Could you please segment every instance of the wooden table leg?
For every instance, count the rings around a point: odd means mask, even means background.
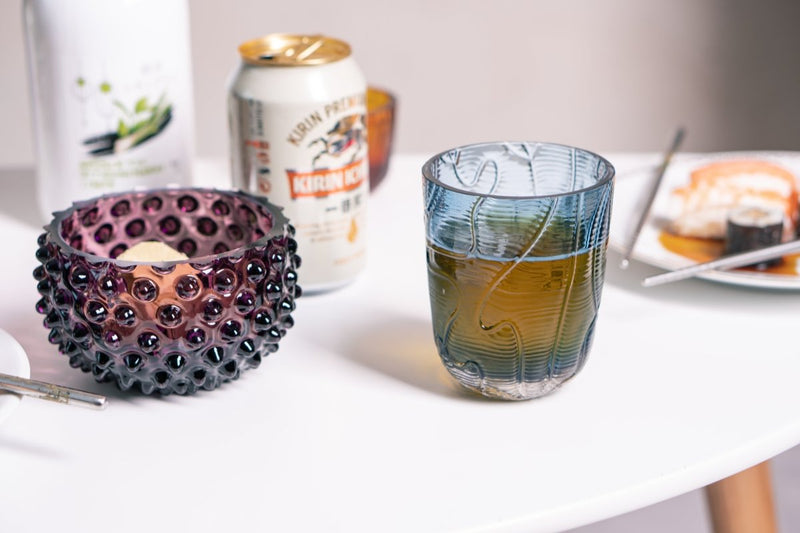
[[[714,533],[775,533],[777,529],[768,461],[755,466],[705,487]]]

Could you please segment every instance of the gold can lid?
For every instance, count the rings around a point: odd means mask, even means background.
[[[250,64],[262,66],[310,66],[331,63],[348,57],[351,53],[351,48],[346,42],[322,35],[270,34],[263,37],[251,40],[240,45],[238,49],[243,60]]]

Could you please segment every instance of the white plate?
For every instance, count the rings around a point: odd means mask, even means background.
[[[27,356],[20,344],[9,334],[0,328],[0,373],[3,373],[26,378],[30,377],[30,368]],[[5,392],[0,390],[0,422],[4,421],[18,405],[20,401],[20,397],[15,394]]]
[[[669,251],[660,244],[659,236],[667,220],[669,194],[674,188],[687,184],[692,170],[707,163],[720,160],[743,159],[759,159],[773,162],[786,168],[800,178],[800,152],[729,152],[703,155],[680,154],[675,157],[666,172],[651,210],[632,254],[632,258],[669,271],[695,264],[695,261]],[[623,250],[648,187],[652,182],[656,167],[640,167],[636,169],[619,169],[615,189],[610,242],[610,246],[619,251]],[[713,281],[743,286],[777,289],[800,290],[800,276],[796,276],[736,270],[722,271],[699,273],[697,277]]]

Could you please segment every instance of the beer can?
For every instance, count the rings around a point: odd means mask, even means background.
[[[96,0],[23,0],[23,11],[37,160],[38,199],[44,220],[49,220],[52,212],[67,208],[71,202],[114,191],[191,185],[194,139],[194,114],[190,48],[188,0],[132,0],[123,2]]]
[[[369,187],[366,130],[366,81],[347,44],[341,40],[319,35],[272,34],[242,44],[239,49],[241,60],[229,83],[229,107],[232,177],[234,186],[269,198],[271,202],[282,207],[296,229],[296,236],[303,261],[302,273],[303,287],[308,293],[330,290],[353,281],[363,269],[366,261],[366,213]]]

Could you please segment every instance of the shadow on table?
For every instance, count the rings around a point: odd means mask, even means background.
[[[14,452],[30,456],[37,459],[61,460],[65,457],[59,446],[55,442],[51,447],[44,445],[40,442],[28,441],[23,441],[12,434],[3,432],[0,436],[0,451],[7,452]]]
[[[346,336],[347,340],[338,352],[352,362],[430,393],[457,399],[480,400],[479,396],[470,392],[454,382],[441,362],[434,343],[430,322],[401,315],[397,315],[393,318],[358,325],[359,333]]]
[[[36,187],[35,172],[33,168],[20,168],[0,169],[0,186],[3,192],[0,196],[0,213],[7,215],[35,228],[41,228],[44,223],[39,212],[36,199]]]

